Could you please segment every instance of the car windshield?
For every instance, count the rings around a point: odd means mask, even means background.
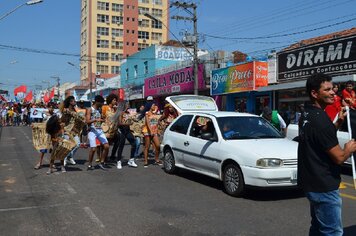
[[[260,117],[221,117],[217,118],[218,124],[220,128],[223,138],[227,140],[246,139],[252,139],[275,138],[283,138],[280,132],[275,128],[266,120]]]

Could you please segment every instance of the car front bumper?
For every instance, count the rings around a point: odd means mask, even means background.
[[[260,168],[245,166],[240,166],[244,176],[244,180],[246,185],[261,187],[288,187],[297,185],[297,167],[291,167],[285,168],[287,167],[275,168]]]

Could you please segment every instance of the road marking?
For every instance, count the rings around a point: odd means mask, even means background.
[[[91,209],[90,207],[84,207],[84,210],[88,215],[93,222],[97,224],[102,228],[106,228],[105,227],[98,217],[97,217]]]
[[[8,208],[0,209],[0,212],[2,212],[16,211],[25,210],[37,209],[44,208],[49,208],[65,206],[69,205],[73,205],[73,203],[69,203],[65,204],[58,204],[43,206],[32,206],[28,207],[12,208]]]
[[[340,193],[340,197],[341,196],[345,198],[348,198],[354,200],[356,200],[356,196],[348,195],[350,194]]]
[[[341,182],[339,186],[339,189],[346,189],[347,187],[346,188],[346,183],[342,182]]]
[[[66,189],[67,189],[69,193],[74,194],[76,194],[77,193],[72,186],[68,183],[64,184],[66,185]]]
[[[350,183],[344,182],[341,183],[343,184],[350,187],[354,187],[354,185]],[[346,188],[346,187],[345,186],[345,188]]]

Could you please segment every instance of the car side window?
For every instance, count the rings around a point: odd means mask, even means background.
[[[211,119],[207,117],[201,116],[196,116],[192,125],[190,132],[190,136],[201,138],[201,134],[206,133],[211,133],[213,138],[217,136],[216,134],[214,125]]]
[[[170,131],[177,132],[177,133],[186,134],[188,130],[190,123],[192,119],[193,115],[182,115],[184,116],[180,116],[174,124],[170,127]]]

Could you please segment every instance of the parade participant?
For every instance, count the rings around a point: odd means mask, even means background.
[[[334,83],[333,86],[333,90],[335,94],[334,97],[334,103],[326,106],[325,111],[331,120],[334,121],[335,117],[338,115],[341,110],[342,104],[342,100],[340,96],[338,96],[338,91],[339,87],[338,84]]]
[[[164,121],[167,127],[176,117],[177,119],[178,115],[178,114],[174,107],[172,107],[172,105],[168,103],[164,106],[164,108],[163,115],[160,117],[159,122]]]
[[[14,111],[12,106],[8,111],[7,116],[8,114],[8,125],[11,126],[13,125]]]
[[[138,166],[136,165],[134,157],[135,157],[136,145],[136,141],[130,129],[130,125],[132,125],[132,119],[130,119],[130,115],[128,111],[129,107],[129,103],[127,101],[124,108],[124,111],[120,114],[118,124],[120,132],[119,133],[119,146],[117,160],[117,169],[122,169],[122,154],[126,140],[128,140],[131,146],[130,158],[128,162],[128,166],[136,168]]]
[[[58,147],[58,142],[62,139],[64,138],[64,126],[60,121],[59,117],[56,115],[52,115],[48,120],[46,124],[46,131],[51,137],[52,145],[53,149],[52,153]],[[52,154],[51,156],[49,168],[47,174],[49,174],[53,173],[54,161],[55,161],[53,153]],[[61,166],[61,170],[62,172],[66,172],[66,170],[64,166],[64,159],[60,161]]]
[[[4,104],[3,107],[2,112],[1,110],[2,124],[3,127],[7,125],[7,119],[8,107],[7,109],[6,104]]]
[[[101,118],[101,114],[100,114],[99,110],[102,106],[104,102],[104,98],[102,96],[98,95],[95,98],[94,103],[91,108],[87,109],[86,116],[86,121],[90,128],[88,135],[88,137],[90,145],[88,165],[88,170],[93,170],[92,162],[96,149],[97,145],[96,142],[96,138],[98,138],[100,142],[100,143],[104,145],[104,149],[102,154],[100,160],[99,168],[106,170],[104,162],[108,154],[109,149],[109,145],[105,135],[101,127],[102,122],[106,121],[105,120]]]
[[[356,109],[356,97],[354,89],[354,85],[352,81],[347,81],[346,83],[346,87],[344,88],[342,92],[342,96],[344,100],[350,108],[355,109]]]
[[[145,124],[142,130],[142,131],[144,135],[145,146],[144,151],[144,168],[148,167],[148,155],[149,149],[151,142],[153,142],[155,150],[155,164],[162,165],[162,163],[159,159],[159,154],[160,144],[158,134],[158,123],[159,115],[157,114],[158,110],[158,108],[155,103],[152,103],[152,104],[149,111],[145,113]]]
[[[267,105],[265,108],[264,106],[263,112],[261,116],[271,123],[272,125],[285,135],[286,133],[286,124],[282,117],[278,114],[278,111],[274,110],[272,111]]]
[[[89,126],[85,125],[82,130],[80,137],[80,143],[81,141],[80,147],[87,148],[87,141],[88,127]],[[75,109],[78,115],[79,115],[84,118],[85,120],[86,110],[84,106],[84,102],[85,101],[81,100],[77,102],[77,107]]]
[[[35,166],[34,169],[37,170],[41,168],[43,164],[44,155],[50,150],[46,149],[41,149],[40,152],[40,157],[38,162]],[[53,111],[53,107],[51,103],[49,103],[47,107],[47,110],[45,114],[44,122],[47,122],[50,117],[54,114]]]
[[[343,109],[339,113],[337,122],[333,124],[324,110],[326,106],[332,104],[335,98],[335,93],[332,89],[331,77],[324,74],[314,74],[307,79],[306,86],[306,90],[311,102],[305,104],[305,111],[300,120],[299,126],[298,165],[298,186],[303,189],[310,204],[311,223],[309,235],[343,235],[341,211],[341,200],[339,192],[341,164],[350,157],[351,154],[356,151],[356,142],[352,140],[346,143],[343,149],[340,147],[336,133],[343,121],[346,113]]]
[[[76,108],[76,102],[74,96],[68,96],[63,102],[62,107],[60,110],[62,114],[67,111],[72,112],[76,112],[75,106]],[[72,151],[64,160],[64,166],[66,166],[68,162],[73,165],[77,164],[76,163],[73,157],[75,153],[79,147],[80,143],[80,140],[78,136],[76,136],[78,135],[74,136],[74,140],[76,141],[77,145],[78,146],[74,149]]]

